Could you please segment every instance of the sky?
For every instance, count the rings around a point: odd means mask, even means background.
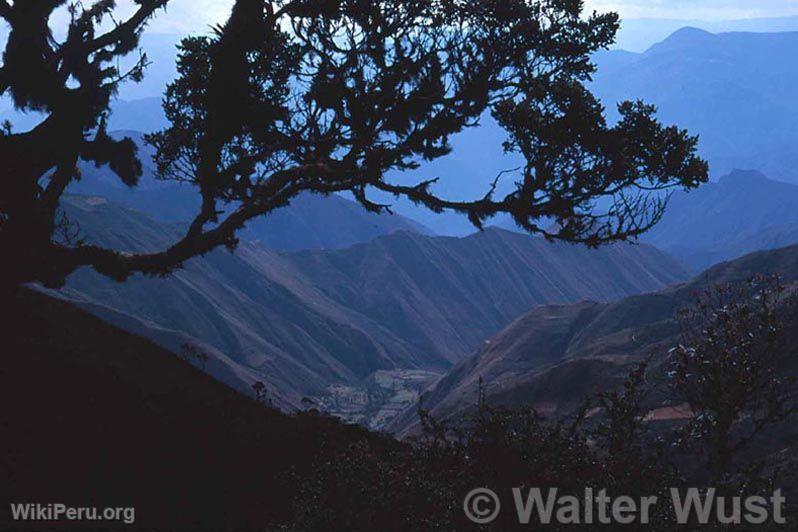
[[[625,18],[648,18],[717,21],[735,19],[798,16],[798,0],[586,0],[587,8],[600,11],[611,10],[617,11]],[[224,21],[234,0],[172,0],[167,12],[160,14],[151,26],[151,30],[162,33],[188,33],[201,32],[210,25]],[[132,9],[134,4],[129,0],[124,0],[119,5]]]

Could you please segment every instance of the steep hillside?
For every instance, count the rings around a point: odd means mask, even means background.
[[[320,395],[331,382],[356,382],[377,370],[398,367],[446,367],[448,362],[431,354],[415,354],[388,329],[342,306],[325,296],[278,254],[253,244],[243,244],[235,256],[221,250],[189,263],[186,269],[166,279],[149,279],[138,277],[125,284],[115,283],[85,270],[74,275],[61,295],[91,305],[90,309],[118,325],[156,339],[168,348],[177,350],[186,342],[214,348],[238,365],[248,368],[286,397],[280,399],[296,407],[303,394]],[[162,248],[178,237],[177,227],[156,223],[137,212],[119,208],[103,199],[94,197],[70,197],[65,203],[69,217],[78,221],[86,237],[97,243],[131,251],[142,251]],[[209,368],[215,375],[218,370],[240,374],[239,369],[230,369],[226,359]],[[249,379],[245,377],[238,387],[249,388]]]
[[[735,261],[712,268],[688,283],[656,293],[635,296],[613,303],[582,303],[575,305],[541,306],[516,321],[476,352],[475,356],[462,362],[424,396],[423,406],[442,419],[471,410],[477,399],[480,379],[485,382],[487,398],[491,404],[515,407],[532,406],[547,414],[568,412],[589,397],[623,380],[629,363],[653,356],[655,363],[662,360],[668,349],[678,341],[677,311],[691,304],[695,291],[714,284],[746,280],[756,274],[780,274],[786,283],[798,283],[798,246],[756,253]],[[415,411],[407,410],[390,428],[400,434],[409,434],[417,427]]]
[[[710,162],[714,176],[724,175],[735,168],[755,168],[788,181],[798,183],[798,142],[798,100],[794,97],[792,88],[798,83],[798,65],[790,59],[798,50],[798,32],[776,33],[728,33],[714,34],[694,28],[683,28],[641,54],[614,52],[597,56],[599,69],[591,88],[612,111],[619,100],[642,99],[658,107],[658,115],[664,122],[677,124],[701,136],[701,152]]]
[[[213,354],[209,370],[230,384],[246,390],[256,376],[269,384],[286,404],[297,406],[303,395],[324,396],[332,384],[357,386],[377,371],[420,370],[441,373],[536,304],[585,300],[611,300],[635,293],[655,290],[687,278],[680,265],[654,248],[643,246],[618,246],[592,251],[577,246],[553,245],[540,239],[494,230],[463,239],[433,238],[403,232],[344,250],[278,254],[254,244],[243,244],[234,256],[221,250],[189,263],[185,269],[166,279],[137,278],[119,285],[85,270],[74,275],[61,295],[77,301],[119,326],[147,335],[173,350],[187,342],[197,344]],[[72,197],[65,202],[70,218],[79,221],[84,237],[99,243],[133,251],[160,248],[176,237],[176,226],[163,225],[97,197]]]
[[[654,248],[620,245],[592,251],[576,245],[550,244],[544,240],[497,229],[491,229],[466,238],[428,238],[407,233],[379,239],[373,243],[325,253],[309,252],[285,256],[291,263],[333,299],[372,317],[409,341],[418,353],[438,353],[454,362],[535,304],[578,301],[587,299],[607,301],[678,282],[685,275],[680,265]]]
[[[0,400],[5,406],[0,412],[0,469],[0,530],[31,530],[31,523],[12,523],[9,503],[56,502],[82,507],[135,507],[136,524],[82,523],[79,530],[204,530],[233,531],[270,529],[270,525],[290,521],[293,497],[297,494],[296,476],[311,472],[315,464],[328,460],[354,442],[367,439],[379,445],[391,445],[354,427],[345,427],[328,418],[310,415],[287,417],[265,407],[202,374],[174,355],[139,337],[123,332],[69,304],[24,290],[18,296],[0,301],[3,363],[0,367]],[[64,523],[36,523],[35,530],[78,530]]]
[[[798,186],[769,179],[760,172],[736,170],[715,183],[708,184],[690,193],[678,192],[674,195],[663,219],[657,226],[644,236],[643,240],[680,258],[694,268],[696,272],[722,261],[737,258],[754,251],[779,248],[798,242]]]

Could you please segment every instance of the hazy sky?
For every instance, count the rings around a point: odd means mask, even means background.
[[[586,0],[589,9],[604,10],[611,9],[617,11],[627,18],[659,18],[721,20],[763,17],[778,17],[798,14],[798,0]],[[161,14],[151,27],[152,31],[183,33],[201,31],[209,25],[223,21],[233,0],[173,0],[166,14]]]

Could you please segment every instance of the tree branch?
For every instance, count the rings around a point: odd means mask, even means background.
[[[141,30],[148,20],[157,10],[166,6],[172,0],[141,0],[141,7],[126,21],[118,25],[112,30],[94,39],[87,44],[86,52],[92,53],[118,42],[135,37],[137,33]]]
[[[0,17],[4,19],[9,23],[12,21],[13,11],[11,7],[6,0],[0,0]]]
[[[240,207],[214,228],[199,234],[188,232],[186,236],[166,250],[150,254],[128,254],[96,246],[84,245],[72,248],[56,245],[53,250],[59,264],[64,264],[67,275],[79,267],[90,266],[100,273],[122,282],[135,273],[156,276],[164,276],[182,267],[185,262],[195,257],[202,256],[223,245],[231,249],[238,245],[234,235],[250,220],[288,204],[292,198],[304,191],[311,190],[311,186],[302,186],[293,184],[278,193]],[[325,192],[330,193],[346,190],[353,186],[352,181],[322,188]]]

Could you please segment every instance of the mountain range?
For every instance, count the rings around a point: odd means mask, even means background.
[[[798,230],[798,103],[789,91],[798,81],[792,54],[798,50],[798,33],[712,33],[688,27],[640,53],[616,51],[599,54],[595,90],[610,109],[616,100],[641,97],[660,106],[661,117],[702,135],[702,149],[718,179],[692,192],[676,192],[662,221],[637,244],[618,244],[594,250],[504,230],[505,219],[478,233],[461,217],[436,215],[400,201],[397,215],[374,215],[342,195],[301,195],[286,207],[248,225],[235,252],[221,249],[193,260],[168,278],[137,277],[119,284],[85,268],[72,276],[63,290],[23,289],[0,304],[11,315],[1,336],[11,354],[0,369],[2,403],[24,405],[4,413],[0,426],[14,427],[4,442],[2,495],[38,500],[64,493],[109,505],[132,499],[148,517],[183,515],[173,529],[229,528],[231,515],[255,527],[287,520],[307,486],[300,483],[357,441],[369,459],[398,443],[334,421],[327,413],[402,437],[418,433],[418,404],[440,420],[453,420],[472,413],[482,393],[490,405],[533,409],[555,417],[574,412],[589,397],[620,384],[633,364],[650,359],[655,375],[663,372],[669,348],[679,341],[678,311],[692,303],[695,292],[717,283],[744,281],[757,274],[778,273],[791,290],[798,291]],[[132,253],[163,249],[179,238],[200,204],[196,188],[156,179],[151,153],[138,131],[117,131],[139,143],[145,171],[138,188],[126,188],[105,169],[83,164],[61,207],[85,241]],[[424,168],[422,173],[442,176],[438,191],[455,198],[479,195],[494,175],[518,162],[501,152],[502,133],[488,116],[481,125],[455,137],[453,156]],[[122,94],[114,106],[111,127],[151,130],[164,125],[155,92],[173,76],[174,35],[145,39],[156,71],[149,81]],[[286,416],[244,396],[265,383],[265,403],[299,415]],[[798,18],[760,24],[764,27],[798,26]],[[36,119],[15,114],[17,128]],[[430,177],[419,172],[395,180]],[[269,505],[256,499],[273,492]]]
[[[615,48],[623,50],[640,53],[644,52],[653,45],[664,40],[673,33],[684,27],[692,27],[715,33],[745,32],[768,33],[798,31],[798,17],[772,17],[717,20],[682,19],[644,18],[626,18],[621,20],[621,27],[616,39]]]
[[[279,253],[247,241],[233,254],[220,250],[194,261],[168,279],[135,278],[120,285],[86,270],[76,273],[60,295],[78,302],[117,326],[148,337],[179,354],[188,343],[209,354],[208,370],[230,385],[245,391],[258,379],[268,383],[281,407],[296,407],[303,396],[324,397],[333,385],[358,386],[376,372],[416,370],[441,374],[536,304],[579,301],[585,299],[606,301],[632,294],[656,290],[688,277],[682,265],[651,246],[619,245],[592,250],[494,229],[463,239],[400,232],[345,249]],[[141,213],[120,207],[99,196],[69,196],[64,203],[69,219],[77,221],[86,240],[128,251],[145,251],[165,246],[178,235],[179,225],[153,221]]]
[[[168,281],[136,279],[128,285],[118,285],[84,271],[75,276],[65,294],[118,326],[146,336],[180,354],[185,344],[197,345],[212,356],[207,369],[224,382],[246,392],[258,379],[268,382],[278,405],[294,409],[306,395],[330,412],[381,429],[435,380],[534,305],[588,300],[607,301],[664,287],[720,261],[733,259],[755,250],[775,248],[798,242],[798,186],[772,180],[754,171],[736,171],[691,193],[676,192],[662,222],[643,239],[687,264],[688,268],[647,246],[618,246],[594,252],[494,229],[465,238],[431,237],[428,229],[400,216],[373,216],[343,197],[302,196],[289,207],[253,224],[243,234],[245,243],[234,257],[221,251],[191,265]],[[148,167],[138,189],[129,190],[103,170],[87,167],[72,191],[106,196],[73,196],[67,201],[68,211],[92,238],[121,249],[153,249],[167,245],[196,210],[196,193],[192,188],[157,180]]]
[[[7,354],[0,372],[0,394],[3,404],[15,406],[1,410],[0,425],[7,427],[2,439],[0,497],[9,500],[62,500],[69,505],[88,500],[102,507],[135,503],[136,524],[124,525],[128,529],[193,530],[210,527],[216,530],[255,530],[267,523],[280,529],[307,508],[316,509],[315,500],[307,496],[308,486],[321,482],[334,491],[351,468],[371,491],[376,473],[380,475],[377,490],[398,485],[393,474],[386,479],[372,464],[395,464],[414,475],[419,470],[403,459],[407,445],[352,425],[346,426],[312,408],[308,412],[286,416],[219,384],[149,341],[109,325],[70,304],[24,289],[0,302],[5,318],[0,325]],[[568,307],[589,330],[577,340],[559,324],[546,338],[562,336],[562,343],[599,358],[594,365],[570,360],[537,374],[537,379],[525,380],[526,387],[508,387],[507,404],[539,405],[554,413],[585,391],[585,385],[603,378],[602,391],[617,382],[619,366],[602,362],[612,360],[606,351],[625,349],[624,339],[638,347],[669,335],[667,322],[659,326],[680,289],[665,291],[659,308],[649,308],[649,296],[602,307],[604,312],[594,313],[584,304]],[[778,485],[788,494],[795,491],[795,429],[788,425],[755,446],[756,458],[779,470]],[[793,281],[798,270],[798,247],[759,254],[715,270],[719,280],[731,280],[762,268],[783,272]],[[515,343],[516,367],[534,372],[534,361],[528,360],[542,338],[533,333]],[[320,477],[319,473],[345,456],[342,476]],[[0,513],[0,529],[20,529],[9,511]],[[449,484],[439,484],[443,504],[450,504]],[[626,325],[639,326],[644,338],[622,329]],[[548,401],[541,406],[534,398],[545,390]],[[553,316],[556,321],[566,323],[568,311]],[[518,321],[535,325],[534,315]],[[489,389],[491,402],[502,394]],[[494,361],[512,370],[499,356]],[[263,494],[269,494],[269,504],[263,504]]]
[[[738,168],[758,170],[779,180],[798,184],[798,104],[791,89],[798,81],[798,66],[792,59],[798,51],[798,32],[774,32],[792,28],[797,19],[786,18],[769,22],[765,20],[701,26],[714,30],[762,30],[770,33],[749,33],[741,31],[714,34],[699,28],[682,28],[642,52],[616,50],[598,53],[594,57],[598,70],[590,87],[606,106],[611,120],[616,118],[615,105],[624,99],[642,99],[657,106],[659,118],[665,123],[678,125],[701,137],[700,152],[710,162],[712,175],[716,179]],[[504,154],[502,146],[505,134],[490,116],[485,116],[478,127],[469,129],[451,139],[452,155],[423,166],[417,171],[389,176],[392,181],[408,183],[435,177],[441,178],[434,190],[440,195],[453,199],[483,197],[497,173],[519,166],[519,157]],[[110,118],[110,128],[152,131],[165,126],[160,104],[163,85],[174,76],[175,36],[152,35],[143,42],[153,62],[143,84],[124,86]],[[450,213],[436,214],[409,202],[379,197],[395,205],[396,212],[422,224],[439,235],[466,236],[475,229],[464,217]],[[23,116],[10,110],[8,100],[0,102],[0,118],[10,117],[19,130],[35,122],[35,115]],[[506,175],[500,182],[500,192],[513,184],[513,175]],[[106,191],[86,189],[75,188],[74,193],[108,195]],[[510,220],[496,219],[491,224],[514,230]],[[638,22],[626,21],[627,28]],[[124,203],[119,196],[111,198]]]
[[[605,106],[610,123],[618,118],[617,105],[620,101],[640,99],[657,107],[657,116],[665,124],[674,124],[700,137],[699,152],[710,164],[710,171],[714,181],[738,169],[754,169],[781,181],[798,184],[798,101],[792,88],[798,84],[798,64],[792,59],[798,52],[798,32],[745,33],[735,32],[713,34],[704,30],[688,27],[679,30],[640,53],[618,50],[600,52],[593,57],[598,69],[589,87]],[[486,191],[489,182],[501,171],[518,167],[521,162],[516,156],[504,154],[500,147],[505,134],[491,117],[485,116],[478,128],[466,131],[452,138],[453,154],[449,157],[438,161],[403,179],[417,179],[429,176],[441,176],[437,191],[444,196],[479,197]],[[466,221],[453,215],[436,216],[408,203],[399,203],[395,209],[403,215],[419,220],[440,234],[465,234],[471,230]],[[510,221],[498,219],[491,223],[510,229],[515,229]],[[508,174],[499,183],[504,186],[512,184],[513,176]],[[758,215],[767,215],[767,205]]]
[[[488,404],[513,408],[534,408],[545,415],[561,415],[571,412],[596,394],[621,385],[631,365],[650,358],[655,369],[662,365],[670,348],[678,343],[680,330],[677,318],[678,311],[690,305],[696,292],[717,284],[747,281],[753,276],[778,274],[786,286],[798,284],[798,245],[777,250],[759,252],[712,268],[687,283],[654,293],[639,295],[608,303],[583,302],[578,304],[540,306],[514,322],[497,336],[487,342],[471,357],[454,367],[449,374],[423,395],[421,406],[439,419],[459,418],[473,411],[480,393],[480,384]],[[397,418],[388,429],[405,436],[413,433],[418,427],[416,408],[411,408]]]
[[[715,181],[690,192],[678,191],[672,195],[665,215],[658,225],[642,237],[642,241],[664,250],[686,264],[696,273],[716,263],[736,258],[760,249],[773,249],[798,242],[798,185],[771,179],[761,172],[752,170],[735,170]],[[408,231],[426,235],[434,235],[430,229],[411,219],[397,214],[376,215],[340,195],[319,196],[308,193],[298,197],[287,207],[251,222],[241,233],[241,237],[279,251],[296,251],[318,249],[340,249],[400,231]],[[130,137],[138,143],[145,172],[136,188],[126,187],[106,169],[84,164],[81,168],[82,179],[70,185],[69,193],[101,196],[117,204],[140,212],[160,222],[189,222],[198,210],[200,201],[196,189],[188,185],[156,179],[152,149],[143,142],[141,133],[133,131],[115,132],[116,137]],[[513,225],[494,220],[494,226],[517,231]]]
[[[798,243],[798,186],[770,179],[760,172],[736,170],[714,183],[710,183],[690,192],[676,192],[672,197],[665,215],[660,223],[642,237],[643,241],[651,244],[675,256],[690,266],[696,273],[720,262],[737,258],[755,251],[779,248]]]
[[[615,106],[619,101],[641,99],[658,107],[658,116],[664,123],[675,124],[701,137],[700,152],[710,162],[712,174],[718,178],[736,168],[753,168],[788,182],[798,183],[798,102],[792,89],[798,81],[798,65],[790,59],[798,52],[798,32],[770,33],[748,33],[738,32],[714,34],[690,27],[679,30],[642,53],[615,51],[599,53],[595,58],[598,69],[591,88],[607,107],[611,118],[616,117]]]
[[[661,289],[711,265],[760,249],[781,247],[798,240],[798,187],[787,182],[798,182],[798,102],[789,90],[798,80],[798,67],[789,59],[798,48],[798,33],[712,33],[685,27],[642,53],[611,51],[596,55],[599,70],[591,87],[611,111],[617,100],[642,98],[659,106],[660,118],[701,135],[701,152],[710,160],[714,176],[729,175],[692,193],[676,193],[662,222],[643,241],[658,247],[620,245],[593,251],[494,229],[477,234],[463,217],[430,213],[404,201],[395,206],[400,215],[371,215],[343,196],[300,196],[291,205],[249,225],[242,233],[244,242],[235,255],[220,251],[193,262],[169,280],[137,278],[121,286],[86,271],[76,274],[61,294],[118,326],[143,335],[182,355],[189,344],[209,354],[206,369],[224,382],[246,392],[259,380],[267,382],[278,405],[296,409],[304,395],[357,411],[383,383],[412,382],[408,397],[474,352],[534,305],[557,304],[566,306],[538,308],[501,342],[520,346],[543,334],[551,344],[541,360],[553,361],[563,356],[568,333],[589,323],[605,303],[578,303],[586,300],[607,301]],[[119,131],[139,142],[146,173],[135,191],[124,187],[104,169],[82,165],[82,179],[71,186],[64,208],[92,241],[130,251],[155,249],[170,243],[197,210],[198,198],[194,188],[156,179],[150,151],[137,131]],[[502,132],[489,116],[480,125],[452,138],[454,154],[407,176],[389,176],[396,181],[441,176],[437,192],[455,199],[482,195],[495,175],[519,162],[501,151]],[[111,126],[146,131],[163,126],[157,95],[173,74],[174,37],[156,35],[144,43],[156,60],[146,84],[123,92],[115,104]],[[603,374],[590,358],[584,376]],[[762,173],[733,168],[759,168],[784,182],[769,180]],[[386,419],[378,407],[374,417]],[[501,219],[495,225],[513,227]]]

